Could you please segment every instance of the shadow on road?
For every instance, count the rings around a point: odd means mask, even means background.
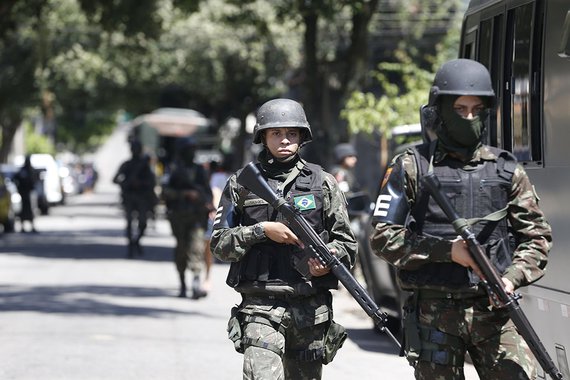
[[[0,286],[0,312],[17,312],[28,311],[46,313],[109,316],[130,316],[161,317],[168,315],[198,315],[210,318],[218,318],[214,315],[204,313],[197,309],[189,310],[185,306],[179,309],[171,308],[136,306],[119,304],[116,297],[129,297],[138,299],[166,297],[174,297],[171,291],[154,288],[86,285],[73,286],[36,286],[32,287],[14,286]],[[180,302],[187,302],[185,299]]]
[[[81,259],[127,259],[127,250],[126,239],[122,236],[124,231],[112,230],[98,230],[94,231],[44,232],[36,234],[15,234],[6,239],[5,243],[0,250],[7,254],[13,254],[44,258]],[[145,245],[143,237],[143,256],[137,256],[136,260],[153,261],[173,261],[173,248],[162,246]],[[116,240],[115,244],[104,243],[110,239]]]
[[[399,349],[391,339],[385,334],[377,332],[371,328],[355,329],[357,328],[347,328],[348,338],[356,344],[360,349],[372,352],[399,355]]]

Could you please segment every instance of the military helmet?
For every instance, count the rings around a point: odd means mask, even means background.
[[[355,149],[351,144],[347,143],[343,143],[336,145],[334,149],[334,153],[335,159],[337,163],[340,163],[344,158],[352,156],[357,156],[356,150]]]
[[[487,98],[489,107],[494,105],[495,95],[492,85],[490,75],[486,67],[476,61],[468,59],[454,59],[443,64],[436,74],[429,95],[429,106],[437,105],[439,97],[443,95],[450,95],[461,96],[466,95],[477,96]]]
[[[312,141],[312,133],[304,111],[302,107],[298,102],[288,99],[281,98],[271,100],[263,104],[258,110],[256,116],[257,122],[254,128],[253,144],[261,143],[261,131],[271,128],[301,128],[306,131],[303,142]]]

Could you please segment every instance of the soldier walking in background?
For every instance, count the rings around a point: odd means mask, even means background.
[[[478,242],[483,246],[490,260],[502,278],[507,294],[536,281],[543,276],[552,242],[551,229],[538,205],[538,197],[524,169],[510,152],[481,143],[489,108],[495,105],[495,96],[487,69],[475,60],[459,59],[445,63],[437,72],[430,92],[429,107],[433,107],[440,120],[435,129],[437,140],[412,148],[395,158],[386,173],[373,217],[375,229],[371,238],[371,246],[376,254],[398,268],[398,280],[402,288],[413,292],[404,309],[405,354],[414,367],[416,379],[463,379],[464,356],[468,352],[481,379],[491,380],[518,379],[535,379],[536,371],[531,351],[514,326],[507,308],[496,308],[491,304],[483,283],[481,271],[469,253],[466,241],[459,237],[443,212],[418,179],[431,171],[440,179],[443,192],[448,196],[461,217],[469,219]]]
[[[217,211],[211,243],[213,254],[222,261],[231,262],[227,283],[242,295],[243,302],[232,310],[232,317],[228,325],[229,338],[233,341],[237,351],[244,354],[243,379],[321,379],[322,365],[330,362],[346,337],[343,327],[333,322],[332,297],[330,290],[337,288],[338,282],[332,273],[315,258],[308,259],[310,275],[304,276],[294,268],[294,257],[301,252],[302,243],[287,226],[283,216],[264,201],[237,184],[235,173],[227,181]],[[301,145],[312,140],[312,134],[303,109],[299,103],[288,99],[276,99],[263,104],[257,112],[257,123],[254,130],[254,143],[264,145],[258,157],[258,168],[271,187],[281,196],[295,205],[341,262],[349,268],[354,263],[357,246],[354,236],[350,229],[344,196],[333,177],[319,166],[304,161],[299,155]]]
[[[157,203],[157,197],[154,189],[156,184],[155,176],[150,166],[149,158],[143,154],[142,144],[137,140],[132,140],[130,143],[132,158],[124,162],[119,168],[113,179],[114,183],[119,185],[121,189],[121,194],[122,204],[125,211],[127,224],[126,229],[126,235],[128,239],[128,257],[131,258],[136,254],[141,255],[143,254],[140,241],[146,230],[148,217],[153,211]],[[136,227],[132,227],[135,220],[137,221]]]
[[[189,137],[178,140],[175,166],[163,191],[163,197],[166,203],[168,216],[176,243],[174,258],[180,281],[179,297],[187,297],[186,270],[190,269],[193,275],[192,286],[192,299],[198,299],[207,295],[207,291],[203,288],[201,276],[204,265],[204,253],[205,249],[204,236],[208,221],[208,214],[213,209],[212,202],[212,193],[210,188],[208,174],[202,166],[194,162],[196,150],[196,144],[193,138]]]

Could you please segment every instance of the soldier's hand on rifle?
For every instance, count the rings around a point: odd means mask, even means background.
[[[514,287],[513,283],[509,280],[503,277],[501,279],[504,285],[505,292],[510,295],[514,295]],[[503,302],[494,294],[489,296],[490,305],[496,308],[501,308],[505,306]]]
[[[503,277],[502,280],[505,286],[505,291],[509,294],[513,294],[515,289],[514,288],[514,284],[508,279]]]
[[[271,222],[263,222],[264,231],[266,236],[273,241],[278,243],[289,244],[293,244],[299,246],[300,248],[304,248],[303,244],[293,232],[284,224],[280,222]]]
[[[481,279],[484,279],[484,275],[473,259],[469,251],[466,241],[459,236],[452,241],[451,257],[452,261],[464,267],[472,269]]]
[[[308,261],[308,265],[311,275],[317,277],[325,275],[329,273],[331,269],[327,267],[322,264],[318,259],[314,258],[310,258]]]

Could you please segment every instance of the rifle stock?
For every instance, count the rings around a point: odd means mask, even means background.
[[[253,163],[248,163],[237,177],[237,182],[267,202],[284,216],[289,223],[289,227],[305,245],[315,257],[319,259],[338,279],[367,314],[373,320],[380,330],[384,332],[400,347],[400,343],[386,327],[388,315],[381,311],[374,301],[349,271],[329,249],[321,238],[301,214],[290,204],[276,194],[271,188]]]
[[[467,221],[459,216],[448,198],[441,190],[441,185],[435,173],[429,173],[420,179],[422,183],[449,219],[455,230],[467,243],[470,253],[484,275],[483,284],[496,306],[503,305],[508,308],[509,314],[519,333],[529,346],[536,359],[545,372],[549,374],[553,379],[562,380],[563,376],[556,366],[518,303],[520,296],[507,293],[501,278],[494,266],[492,265],[483,248],[477,240]]]

